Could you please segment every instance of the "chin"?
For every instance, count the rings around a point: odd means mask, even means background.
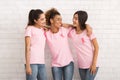
[[[60,26],[58,27],[56,28],[58,28],[62,27]]]
[[[78,26],[74,24],[73,24],[74,27]]]

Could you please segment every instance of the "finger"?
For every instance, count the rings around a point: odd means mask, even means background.
[[[27,73],[30,75],[33,73],[29,72]]]
[[[91,72],[92,76],[94,73],[92,70]]]
[[[33,72],[30,72],[30,76],[32,73]]]
[[[32,74],[32,70],[30,70],[30,76]]]
[[[95,70],[91,69],[91,74],[94,75],[94,71]]]
[[[96,70],[93,70],[93,76],[96,72]]]
[[[94,75],[96,72],[96,68],[94,71]]]
[[[30,72],[25,72],[29,75],[30,75]]]
[[[93,74],[92,70],[90,68],[90,73]]]

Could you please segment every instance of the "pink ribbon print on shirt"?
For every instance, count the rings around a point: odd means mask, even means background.
[[[84,38],[81,38],[82,43],[84,44],[85,40],[84,42]]]

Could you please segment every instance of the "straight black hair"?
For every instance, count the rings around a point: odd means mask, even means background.
[[[28,25],[27,23],[28,27],[30,25],[34,25],[35,24],[34,20],[38,20],[40,15],[44,13],[42,10],[38,9],[34,10],[33,8],[32,10],[30,10],[28,18]]]
[[[88,15],[86,11],[77,11],[73,14],[75,15],[78,14],[78,20],[81,31],[82,30],[86,29],[86,24],[85,24],[88,18]]]

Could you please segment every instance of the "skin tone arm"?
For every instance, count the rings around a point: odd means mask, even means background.
[[[89,24],[86,24],[87,35],[90,36],[92,33],[92,29]]]
[[[45,26],[43,27],[44,31],[48,31],[50,28],[50,26]]]
[[[30,65],[30,37],[26,36],[28,37],[25,37],[25,53],[26,65],[26,72],[27,74],[31,74],[32,72]]]
[[[63,23],[62,26],[63,27],[67,28],[74,27],[72,24]]]
[[[92,33],[92,29],[89,24],[86,24],[87,35],[90,36]],[[63,23],[62,26],[66,28],[75,27],[71,24]]]
[[[92,64],[90,68],[91,73],[94,74],[96,73],[96,66],[98,54],[99,47],[96,39],[93,39],[92,41],[94,48],[94,52]]]

